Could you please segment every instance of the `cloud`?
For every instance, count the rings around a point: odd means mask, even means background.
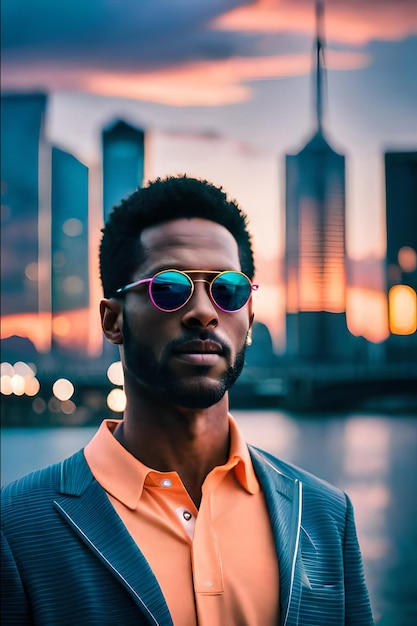
[[[4,89],[42,89],[52,91],[70,90],[137,99],[174,106],[220,106],[246,101],[254,95],[254,82],[304,74],[311,69],[311,51],[314,34],[314,12],[311,0],[260,0],[250,3],[239,0],[212,0],[204,2],[186,0],[139,2],[135,0],[73,0],[69,3],[44,0],[41,4],[26,0],[3,0],[3,58],[2,81]],[[364,3],[357,0],[333,0],[326,15],[326,30],[328,38],[343,44],[356,44],[352,49],[328,50],[326,56],[328,69],[356,69],[365,67],[372,60],[366,50],[354,48],[374,37],[398,37],[417,29],[417,14],[409,0],[397,0],[396,4],[377,0]]]
[[[325,27],[327,40],[336,42],[363,45],[372,40],[398,40],[417,33],[417,5],[415,0],[365,0],[334,0],[325,4]],[[248,6],[239,7],[214,19],[213,27],[231,31],[248,32],[276,32],[289,31],[309,34],[314,32],[315,22],[314,4],[311,0],[260,0]]]
[[[67,65],[64,70],[61,64],[50,61],[45,64],[28,63],[23,71],[11,65],[3,71],[3,83],[10,89],[37,89],[41,87],[53,90],[79,90],[101,95],[144,100],[172,106],[219,106],[242,102],[250,98],[253,92],[253,81],[277,79],[284,77],[301,75],[311,71],[312,58],[310,54],[226,59],[215,62],[209,61],[191,62],[180,66],[152,72],[114,72],[100,69]],[[327,66],[331,69],[354,69],[365,66],[369,60],[366,54],[349,52],[332,51],[327,57]]]
[[[165,66],[191,58],[208,58],[233,55],[233,42],[237,37],[229,37],[206,28],[216,17],[242,4],[242,0],[211,0],[207,2],[184,0],[153,0],[149,1],[125,0],[73,0],[69,2],[18,0],[3,0],[1,5],[3,29],[2,36],[2,49],[6,58],[22,59],[26,57],[44,60],[49,57],[94,60],[98,66],[105,64],[116,67],[122,63],[129,68],[151,69],[161,65]]]

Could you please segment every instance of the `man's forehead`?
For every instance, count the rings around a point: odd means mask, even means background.
[[[224,226],[206,219],[198,218],[183,218],[148,227],[142,231],[141,242],[148,251],[165,249],[170,248],[182,248],[203,246],[204,247],[214,247],[220,250],[224,248],[237,250],[237,243],[234,237]]]
[[[233,235],[224,227],[209,220],[197,218],[180,219],[149,227],[142,232],[141,242],[145,250],[145,260],[141,267],[140,274],[159,270],[164,268],[173,267],[180,269],[233,269],[240,270],[239,252],[237,243]]]

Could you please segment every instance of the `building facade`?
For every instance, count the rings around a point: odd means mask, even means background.
[[[88,339],[82,336],[87,323],[82,324],[78,318],[81,314],[86,319],[89,305],[89,255],[88,202],[88,168],[72,155],[55,147],[52,150],[52,172],[51,187],[52,221],[51,225],[52,243],[52,311],[53,337],[55,347],[62,345],[69,349],[77,345],[77,338],[85,348]]]
[[[286,156],[286,228],[285,251],[286,307],[286,348],[287,356],[305,361],[324,362],[345,360],[351,353],[352,345],[346,322],[346,275],[345,264],[346,256],[345,233],[345,158],[330,146],[323,131],[323,76],[324,70],[323,47],[323,4],[317,1],[317,30],[315,44],[316,66],[315,121],[316,129],[312,137],[297,154]]]
[[[287,356],[316,361],[338,360],[345,358],[350,350],[346,319],[345,222],[345,158],[333,150],[319,131],[298,154],[286,156],[286,245],[285,264],[287,299],[286,328]]]
[[[145,135],[143,131],[132,126],[123,121],[118,121],[102,130],[102,165],[103,187],[103,200],[104,220],[106,221],[109,214],[115,205],[119,204],[121,200],[129,195],[138,187],[143,185],[144,169],[144,147]]]
[[[386,268],[388,304],[389,314],[389,326],[391,334],[390,342],[406,346],[412,344],[404,337],[415,336],[409,340],[415,345],[416,339],[417,317],[417,152],[387,152],[384,157],[385,163],[386,221],[386,241],[387,245]]]
[[[28,339],[42,351],[46,351],[50,346],[51,267],[50,246],[50,147],[45,138],[45,117],[47,106],[47,96],[42,93],[27,94],[3,94],[1,98],[1,203],[2,207],[1,250],[2,314],[2,336],[20,336]]]

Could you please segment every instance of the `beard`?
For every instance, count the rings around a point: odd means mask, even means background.
[[[199,368],[198,374],[187,376],[178,375],[169,365],[169,358],[175,345],[185,340],[214,337],[205,331],[188,331],[187,336],[168,344],[162,353],[161,360],[157,360],[152,347],[138,340],[134,336],[124,313],[123,326],[123,345],[126,373],[142,387],[144,393],[152,394],[157,402],[164,400],[176,405],[192,409],[205,409],[218,403],[232,386],[240,375],[244,366],[246,346],[245,341],[231,365],[219,376],[215,378],[209,375],[209,368]],[[229,347],[223,344],[224,358],[230,360],[231,351]]]

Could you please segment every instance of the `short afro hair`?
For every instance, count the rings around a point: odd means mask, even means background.
[[[145,228],[173,220],[184,218],[201,218],[210,220],[224,226],[234,237],[238,245],[241,270],[252,279],[254,275],[254,264],[251,234],[248,230],[248,220],[246,215],[234,200],[229,200],[222,187],[217,187],[207,181],[181,175],[152,180],[144,188],[139,188],[113,209],[103,229],[100,247],[100,274],[105,297],[114,297],[117,289],[133,280],[133,276],[139,266],[145,259],[145,252],[140,241],[140,235]]]

